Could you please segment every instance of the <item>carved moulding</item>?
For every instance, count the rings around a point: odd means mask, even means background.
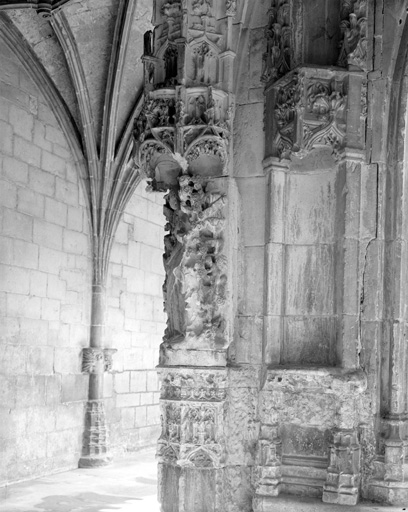
[[[367,0],[343,0],[342,5],[340,26],[342,34],[342,38],[339,57],[337,65],[342,67],[346,67],[350,70],[358,70],[367,71]]]
[[[227,387],[227,378],[225,372],[221,372],[216,369],[212,370],[211,368],[197,372],[193,370],[183,369],[161,368],[160,373],[162,382],[161,395],[161,399],[167,400],[176,399],[180,400],[207,401],[222,401],[226,399]]]
[[[274,82],[291,70],[291,42],[292,32],[290,20],[290,4],[289,0],[272,0],[271,7],[268,12],[269,19],[268,24],[265,30],[266,50],[263,56],[263,67],[261,77],[261,81],[265,83]]]
[[[288,369],[275,367],[268,370],[265,384],[261,392],[261,434],[258,446],[258,465],[255,471],[255,488],[254,511],[266,510],[268,505],[279,492],[292,493],[292,485],[301,486],[305,494],[312,496],[323,495],[323,502],[353,505],[358,502],[361,476],[360,459],[360,425],[366,425],[370,423],[369,400],[365,394],[367,386],[366,375],[361,371],[348,371],[337,368],[297,368]],[[298,452],[285,453],[285,446],[303,446],[311,432],[321,440],[317,446],[325,446],[325,439],[330,432],[329,454],[322,456],[325,449],[321,448],[319,453],[310,452],[306,455]],[[293,431],[300,438],[294,441],[291,437]],[[305,441],[298,442],[305,435]]]
[[[335,158],[339,158],[339,152],[349,144],[353,147],[360,147],[364,141],[364,127],[366,112],[364,97],[364,81],[360,72],[350,75],[346,72],[328,68],[301,67],[289,73],[284,77],[266,88],[266,106],[265,113],[266,137],[270,144],[267,156],[290,159],[292,155],[302,158],[315,148],[327,146],[331,147]],[[350,82],[354,86],[350,89]]]

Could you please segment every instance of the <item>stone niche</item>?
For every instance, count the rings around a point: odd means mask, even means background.
[[[344,233],[344,223],[339,214],[343,200],[344,178],[328,148],[323,151],[316,150],[303,159],[293,158],[287,169],[276,170],[271,177],[271,203],[273,210],[271,217],[271,240],[269,247],[270,270],[274,275],[281,274],[281,290],[275,289],[268,305],[270,314],[275,313],[277,305],[282,306],[280,345],[280,365],[305,365],[332,366],[336,364],[336,342],[338,326],[337,322],[341,299],[336,292],[336,277],[341,270],[342,262],[341,246]],[[279,215],[273,215],[280,207],[283,214],[283,226],[278,226],[282,222]],[[270,279],[271,286],[276,286],[276,281]],[[280,290],[281,296],[279,301],[276,295]],[[282,198],[281,204],[276,200]]]
[[[359,278],[359,223],[360,185],[365,132],[365,79],[362,71],[348,72],[338,68],[302,66],[266,86],[266,155],[264,166],[268,181],[268,212],[266,274],[267,278],[265,337],[265,361],[267,368],[261,391],[260,412],[261,427],[256,459],[254,511],[272,510],[273,498],[281,493],[322,497],[324,502],[352,505],[358,502],[361,482],[360,462],[362,433],[361,425],[370,423],[366,374],[358,368]]]
[[[266,360],[267,365],[337,366],[348,365],[346,352],[352,332],[345,333],[345,324],[350,320],[344,316],[344,294],[359,293],[355,288],[358,277],[355,266],[348,254],[357,247],[357,239],[354,233],[346,232],[346,220],[353,214],[353,223],[357,222],[347,193],[351,178],[359,173],[360,149],[365,120],[361,105],[361,94],[363,90],[363,75],[357,72],[352,75],[334,68],[318,68],[310,66],[297,69],[266,88],[267,105],[266,124],[267,155],[264,164],[269,180],[269,214],[267,255]],[[358,315],[357,304],[353,304],[354,312],[347,303],[347,315]],[[345,280],[355,279],[353,287],[344,286]],[[352,150],[346,149],[346,143],[354,146]]]

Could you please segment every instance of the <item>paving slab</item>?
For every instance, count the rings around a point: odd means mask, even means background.
[[[102,468],[80,469],[56,474],[17,484],[0,489],[0,512],[108,512],[112,511],[129,512],[159,512],[159,505],[157,501],[157,464],[154,454],[154,449],[149,449],[116,461],[110,465]]]

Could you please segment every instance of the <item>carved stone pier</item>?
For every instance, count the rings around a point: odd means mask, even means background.
[[[231,198],[230,158],[232,146],[231,136],[234,107],[232,88],[234,54],[231,49],[232,35],[232,20],[236,12],[236,2],[220,2],[209,0],[175,1],[155,0],[154,5],[154,33],[147,32],[144,39],[145,103],[135,123],[136,160],[152,191],[166,191],[164,213],[166,221],[165,251],[163,258],[166,275],[163,291],[168,321],[160,352],[162,431],[158,446],[159,470],[159,495],[163,512],[194,512],[223,510],[226,453],[225,426],[226,419],[227,351],[233,335],[232,258],[234,239],[234,217]]]

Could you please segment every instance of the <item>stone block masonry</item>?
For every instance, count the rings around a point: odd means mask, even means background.
[[[54,472],[77,467],[82,441],[85,402],[88,390],[88,376],[81,373],[80,358],[82,348],[88,344],[89,326],[91,265],[86,212],[80,201],[81,187],[77,177],[66,169],[72,164],[69,148],[54,116],[33,83],[28,94],[19,82],[28,83],[31,79],[24,74],[19,63],[2,51],[0,55],[0,67],[10,72],[0,77],[0,110],[1,114],[0,139],[0,303],[1,307],[0,332],[0,370],[2,391],[0,395],[0,448],[1,452],[0,486]],[[6,83],[13,69],[15,73],[12,91]]]
[[[15,57],[2,48],[0,59],[1,70],[8,70],[0,78],[0,361],[0,452],[0,486],[62,470],[76,468],[81,455],[90,375],[82,372],[82,350],[89,346],[92,268],[88,214],[81,186],[67,142],[51,110]],[[119,453],[155,443],[159,435],[159,396],[156,369],[159,346],[165,327],[162,292],[164,273],[162,261],[163,219],[161,194],[147,195],[143,182],[130,202],[119,225],[112,253],[107,298],[106,346],[118,349],[112,374],[104,375],[104,396],[106,400],[106,415],[114,452]]]
[[[147,194],[145,190],[146,184],[142,181],[127,207],[116,234],[112,254],[107,293],[108,297],[108,322],[106,340],[119,350],[114,359],[113,387],[115,404],[117,412],[116,421],[111,424],[113,452],[132,451],[144,446],[155,444],[160,432],[159,393],[158,377],[155,367],[158,363],[159,348],[165,328],[165,316],[163,312],[162,284],[164,280],[164,269],[162,261],[162,242],[164,234],[163,199],[162,194]]]

